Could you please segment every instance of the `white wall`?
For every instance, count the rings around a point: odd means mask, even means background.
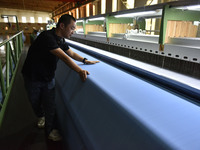
[[[0,15],[16,15],[18,19],[18,22],[22,22],[22,16],[25,16],[26,18],[27,23],[31,22],[30,21],[30,17],[34,17],[35,19],[35,23],[38,23],[38,17],[42,17],[42,23],[47,23],[46,21],[46,17],[52,18],[50,17],[52,17],[51,13],[46,12],[34,11],[23,10],[15,9],[0,8]],[[9,21],[12,22],[13,22],[13,17],[9,17]],[[4,22],[4,19],[0,18],[0,22]]]

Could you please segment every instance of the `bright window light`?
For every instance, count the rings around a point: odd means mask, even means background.
[[[22,16],[22,23],[26,23],[26,17]]]
[[[95,5],[93,5],[93,17],[95,14]]]
[[[71,11],[69,11],[69,15],[71,15]]]
[[[50,19],[49,17],[46,17],[46,22],[47,24]]]
[[[116,12],[117,10],[117,0],[112,0],[112,12]]]
[[[13,16],[13,23],[16,23],[16,18],[17,17]]]
[[[154,17],[152,20],[151,30],[155,31],[153,30],[155,30],[156,20]],[[151,35],[154,35],[155,33],[156,32],[152,32]]]
[[[80,9],[76,8],[76,17],[78,20],[79,16],[79,10]]]
[[[144,30],[151,30],[151,19],[145,19],[146,27],[145,25],[146,29]]]
[[[134,6],[135,0],[127,0],[127,8],[129,9],[134,8]]]
[[[89,4],[87,4],[86,7],[86,17],[89,17],[90,12],[89,8]]]
[[[126,14],[118,15],[113,16],[117,18],[124,17],[131,17],[142,16],[147,15],[148,17],[148,15],[156,13],[156,11],[147,11],[143,12],[139,12]]]
[[[42,17],[38,17],[38,23],[42,23]]]
[[[35,23],[35,21],[34,17],[30,17],[30,21],[31,23]]]
[[[104,17],[97,17],[99,18],[94,18],[88,20],[90,21],[103,20],[106,18]]]
[[[105,11],[106,5],[106,0],[101,0],[101,14],[105,14],[106,10]]]
[[[8,22],[8,18],[4,18],[4,22],[7,23]]]

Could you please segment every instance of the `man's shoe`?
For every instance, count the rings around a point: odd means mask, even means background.
[[[40,117],[38,120],[37,126],[39,127],[37,128],[44,128],[45,126],[45,117]]]
[[[53,129],[50,133],[48,137],[48,139],[52,140],[53,141],[58,141],[62,140],[62,138],[58,131],[59,130]]]

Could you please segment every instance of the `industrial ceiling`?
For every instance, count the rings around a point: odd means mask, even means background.
[[[78,3],[82,3],[86,1],[87,0],[0,0],[0,9],[3,8],[10,8],[15,9],[28,10],[37,11],[52,12],[57,9],[63,5],[67,3],[75,2]]]

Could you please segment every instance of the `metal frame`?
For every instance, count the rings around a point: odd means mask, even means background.
[[[170,57],[187,61],[198,63],[200,63],[200,47],[196,47],[184,45],[176,44],[165,44],[165,48],[164,51],[159,51],[159,43],[151,42],[150,42],[144,37],[145,38],[141,41],[133,40],[134,39],[128,40],[117,38],[109,38],[107,41],[107,38],[103,37],[94,36],[90,35],[86,35],[85,37],[78,34],[74,34],[73,37],[90,41],[99,42],[97,43],[102,43],[110,45],[114,45],[120,47],[141,51],[149,53],[153,53],[157,55],[161,55],[163,56]],[[191,39],[191,44],[193,44],[192,41]]]
[[[5,67],[2,63],[0,58],[0,82],[2,97],[2,99],[0,103],[0,128],[4,117],[5,110],[8,102],[8,100],[10,93],[14,80],[18,66],[23,46],[22,35],[23,30],[13,36],[9,39],[5,40],[4,42],[0,43],[0,47],[3,46],[4,46],[7,48],[5,49],[6,53],[6,60]],[[2,67],[4,67],[6,68],[5,74],[3,71]],[[12,41],[12,45],[11,47],[11,43]]]

